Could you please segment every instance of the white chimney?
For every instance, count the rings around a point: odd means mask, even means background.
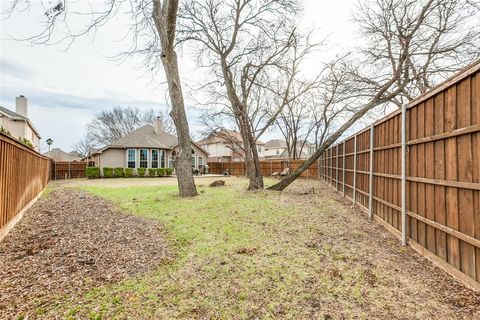
[[[154,122],[154,130],[155,134],[158,134],[164,131],[164,125],[162,120],[160,116],[157,116]]]
[[[28,112],[27,99],[25,96],[21,95],[17,97],[16,98],[16,113],[17,113],[22,116],[27,117],[28,117]]]

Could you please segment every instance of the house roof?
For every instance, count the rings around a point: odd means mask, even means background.
[[[265,143],[265,148],[287,148],[287,145],[285,140],[279,139],[272,139],[274,140],[270,140]]]
[[[236,144],[242,143],[242,139],[241,135],[238,131],[234,130],[223,129],[221,130],[213,133],[208,136],[208,137],[197,142],[200,145],[212,144],[217,143],[238,143]],[[258,145],[262,145],[266,144],[261,141],[257,140],[256,143]]]
[[[28,118],[21,115],[11,110],[4,107],[0,106],[0,114],[2,114],[7,117],[13,120],[24,121],[26,121],[31,128],[40,139],[41,137],[38,131],[33,125],[33,124]]]
[[[82,155],[77,152],[73,151],[67,153],[59,148],[55,148],[47,152],[43,153],[43,155],[47,156],[57,161],[79,161],[83,158]]]
[[[95,150],[92,149],[90,154],[99,153],[106,149],[111,148],[136,148],[169,149],[174,149],[178,145],[178,141],[177,137],[166,132],[156,133],[152,125],[146,125],[142,127],[135,130],[121,138],[108,145],[103,148]],[[209,153],[196,143],[192,141],[193,145],[194,144],[207,154]]]
[[[146,125],[142,127],[135,130],[129,134],[113,142],[110,146],[115,147],[121,147],[125,148],[134,147],[154,148],[171,149],[177,144],[177,137],[165,132],[163,132],[156,134],[152,125]]]

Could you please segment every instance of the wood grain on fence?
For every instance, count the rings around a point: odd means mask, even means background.
[[[260,161],[261,170],[263,176],[271,176],[275,173],[281,173],[286,167],[290,167],[290,172],[295,170],[305,161],[301,160],[266,160],[264,161]],[[223,174],[227,169],[231,175],[240,176],[245,175],[245,162],[208,162],[209,169],[209,173],[214,174]],[[318,171],[318,164],[315,163],[302,173],[301,177],[306,178],[318,178],[319,174]]]
[[[50,174],[50,158],[41,155],[8,136],[0,132],[0,239],[5,235],[9,228],[13,225],[22,209],[24,208],[43,191],[48,183]]]
[[[413,248],[425,255],[465,282],[476,288],[480,289],[480,61],[464,71],[405,106],[405,124],[402,120],[402,110],[397,111],[378,121],[372,127],[361,131],[325,151],[320,160],[320,177],[337,190],[345,188],[345,195],[365,211],[371,212],[376,219],[386,224],[391,231],[398,235],[403,232]],[[402,127],[405,131],[405,206],[402,207]],[[405,213],[406,227],[402,229],[402,208]],[[370,141],[371,130],[373,130],[373,141]]]
[[[54,180],[70,179],[81,178],[86,178],[86,170],[87,162],[69,161],[52,161],[51,170],[51,179]]]

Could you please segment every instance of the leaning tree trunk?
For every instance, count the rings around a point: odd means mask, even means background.
[[[388,101],[398,93],[401,88],[385,97],[381,95],[389,88],[387,86],[381,91],[372,100],[365,104],[346,122],[334,133],[329,138],[325,140],[312,156],[309,158],[292,173],[274,185],[269,187],[268,189],[278,191],[282,191],[294,181],[306,170],[319,159],[323,152],[328,148],[349,128],[359,119],[365,115],[368,111],[377,106]]]
[[[191,163],[192,152],[191,151],[191,143],[188,123],[185,111],[183,95],[181,89],[176,52],[172,49],[162,50],[162,61],[165,71],[169,88],[169,92],[172,108],[170,114],[175,125],[177,134],[179,151],[175,163],[175,167],[179,190],[180,197],[190,197],[198,195],[194,181]]]

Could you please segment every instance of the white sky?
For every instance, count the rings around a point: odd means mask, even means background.
[[[38,32],[44,10],[36,0],[32,0],[31,10],[20,14],[16,14],[7,19],[3,15],[0,26],[0,105],[15,110],[15,97],[22,94],[28,98],[29,106],[29,117],[40,132],[44,141],[51,137],[54,141],[54,146],[69,151],[73,143],[77,142],[85,132],[85,126],[97,112],[117,106],[130,106],[145,109],[165,109],[165,88],[162,84],[165,76],[160,72],[154,79],[142,69],[140,58],[132,58],[120,64],[108,58],[122,51],[126,46],[118,41],[128,24],[128,18],[119,16],[98,32],[94,42],[91,36],[78,39],[66,52],[62,45],[48,46],[32,46],[26,42],[12,40],[12,38],[23,38]],[[304,0],[305,13],[300,26],[307,29],[315,28],[315,33],[318,38],[329,36],[329,51],[320,53],[309,61],[308,70],[315,70],[332,55],[351,46],[356,42],[355,26],[351,20],[352,14],[356,1],[350,0],[329,1],[325,0]],[[190,86],[209,76],[198,71],[187,47],[179,57],[180,70],[187,102],[187,111],[192,133],[198,132],[200,126],[198,122],[199,111],[195,109],[189,93]],[[0,0],[1,12],[9,4],[10,0]],[[270,135],[261,139],[266,140],[274,136]]]

